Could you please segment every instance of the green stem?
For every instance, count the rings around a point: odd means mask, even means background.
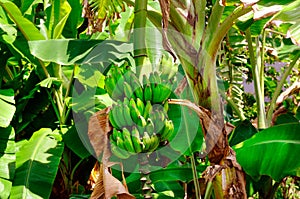
[[[145,59],[147,56],[146,46],[145,41],[145,31],[147,12],[147,1],[145,0],[136,0],[135,3],[135,8],[134,12],[135,16],[134,21],[134,57],[136,66],[136,70],[137,76],[139,76],[143,67]]]
[[[261,83],[260,81],[261,88],[264,88],[264,71],[265,65],[264,61],[265,63],[264,56],[265,49],[266,37],[266,31],[267,30],[263,29],[262,36],[262,46],[260,52],[261,57],[260,72],[260,77]],[[264,96],[264,89],[262,89],[262,96]]]
[[[212,49],[219,49],[219,46],[220,42],[218,42],[216,46],[212,46],[211,44],[213,41],[218,28],[219,28],[220,21],[224,10],[224,6],[221,6],[217,0],[213,6],[206,30],[206,33],[202,36],[204,36],[204,49],[207,49],[208,51],[212,51]],[[223,39],[226,34],[226,33],[222,35],[218,35]],[[213,55],[211,54],[215,54],[211,52],[208,52],[208,54]]]
[[[241,121],[247,120],[246,119],[246,118],[244,114],[238,107],[234,101],[229,97],[224,94],[226,93],[220,92],[221,96],[225,99],[226,99],[226,100],[233,110],[237,115]]]
[[[82,159],[78,162],[76,164],[72,170],[70,177],[71,184],[72,182],[73,184],[73,179],[75,172],[80,165],[84,160],[88,160],[85,158]]]
[[[245,14],[246,14],[252,10],[252,7],[250,6],[246,8],[240,6],[233,11],[231,15],[226,18],[222,23],[221,25],[217,26],[218,27],[212,34],[213,36],[209,45],[210,46],[209,51],[210,54],[216,54],[219,48],[219,46],[221,42],[227,33],[228,31],[233,25],[236,20],[236,19]]]
[[[213,183],[210,181],[208,181],[206,188],[206,190],[204,199],[210,199],[211,197],[212,191],[213,185],[212,187]]]
[[[256,95],[256,99],[258,116],[258,127],[259,129],[263,129],[266,128],[265,106],[264,103],[264,96],[260,95],[262,94],[261,90],[263,89],[260,84],[261,81],[260,80],[259,72],[255,57],[252,41],[250,29],[248,28],[245,33],[246,33],[246,39],[248,43],[248,47],[250,56],[250,63],[252,67],[252,72],[254,83],[255,91]]]
[[[300,51],[299,51],[294,58],[294,59],[287,69],[285,71],[280,81],[277,86],[273,95],[272,98],[269,109],[267,113],[267,120],[268,124],[271,124],[273,112],[275,110],[276,106],[276,101],[278,97],[280,94],[282,88],[288,76],[293,68],[297,62],[300,56]]]
[[[73,84],[74,76],[77,65],[74,65],[74,68],[70,78],[69,82],[65,95],[64,100],[65,98],[63,105],[62,116],[61,123],[62,121],[61,125],[64,125],[68,116],[69,112],[69,108],[67,111],[67,106],[66,101],[67,97],[68,97],[71,90],[71,88]]]
[[[193,177],[194,185],[195,189],[196,199],[201,199],[201,192],[200,185],[198,179],[197,170],[195,160],[193,153],[191,156],[191,162]]]
[[[54,101],[53,100],[51,95],[49,91],[47,89],[46,91],[48,95],[48,99],[49,98],[55,113],[58,120],[58,122],[59,120],[61,124],[61,119],[59,111]]]

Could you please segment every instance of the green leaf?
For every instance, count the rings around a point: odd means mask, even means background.
[[[275,126],[264,130],[256,134],[249,139],[233,147],[236,152],[236,156],[238,161],[245,171],[249,175],[256,179],[259,179],[261,175],[266,175],[270,176],[275,180],[279,182],[282,178],[286,177],[291,175],[300,176],[300,163],[299,159],[300,147],[300,123],[294,124],[288,124]]]
[[[82,64],[98,64],[102,62],[110,62],[121,59],[128,58],[132,65],[134,63],[133,59],[131,55],[133,48],[132,44],[116,41],[104,40],[106,41],[92,40],[77,40],[65,39],[63,40],[56,40],[34,41],[30,41],[29,45],[31,53],[38,58],[44,61],[53,62],[63,65]]]
[[[13,104],[15,103],[14,96],[14,91],[11,89],[8,89],[4,90],[0,90],[0,127],[4,127],[4,128],[8,127],[13,117],[16,110],[15,106]]]
[[[83,23],[84,19],[84,18],[81,17],[82,11],[82,7],[81,0],[71,0],[73,1],[68,1],[72,9],[67,20],[62,33],[64,37],[69,38],[76,38],[77,36],[78,31],[77,28]]]
[[[282,114],[277,117],[275,123],[277,124],[275,125],[283,124],[292,123],[296,123],[300,121],[296,120],[298,119],[294,117],[293,114],[289,113],[285,113],[287,114]]]
[[[169,105],[170,109],[168,113],[169,116],[172,120],[174,124],[175,131],[175,135],[171,138],[170,146],[175,150],[180,152],[183,154],[187,155],[191,155],[193,152],[200,151],[202,147],[203,141],[203,135],[201,126],[199,120],[199,118],[195,112],[191,110],[186,107],[181,107],[178,105]]]
[[[173,166],[173,165],[166,168],[154,171],[152,171],[149,175],[152,182],[152,183],[165,182],[172,181],[191,182],[193,179],[193,175],[192,170],[190,166]],[[197,167],[197,171],[199,172],[199,176],[204,170],[205,168],[206,167],[201,165]]]
[[[69,1],[63,0],[58,0],[60,1],[56,1],[52,2],[51,6],[46,9],[47,16],[48,20],[47,19],[46,24],[48,31],[48,37],[52,39],[57,39],[61,36],[62,32],[70,13],[71,13],[71,8],[68,2]]]
[[[300,45],[300,17],[298,13],[299,13],[300,9],[300,0],[296,0],[284,7],[274,18],[274,20],[279,20],[283,22],[284,23],[288,23],[293,25],[289,28],[289,30],[290,36],[295,44]]]
[[[16,154],[17,155],[16,164],[16,171],[11,194],[11,199],[18,198],[16,199],[29,198],[49,198],[52,188],[53,183],[57,172],[63,150],[63,145],[60,134],[52,132],[52,129],[41,129],[38,131],[34,132],[32,136],[29,141],[25,140],[18,143],[20,147]]]
[[[10,126],[6,128],[0,128],[0,166],[1,164],[0,171],[0,198],[7,198],[9,197],[12,185],[12,181],[14,177],[15,169],[15,162],[16,158],[15,153],[15,143],[14,138],[15,140],[15,134],[14,129]]]
[[[39,31],[32,22],[25,18],[22,14],[18,7],[12,2],[7,0],[0,0],[0,6],[2,6],[5,10],[11,19],[18,27],[27,40],[43,40],[45,39]]]
[[[0,19],[1,40],[3,40],[5,43],[12,44],[15,40],[17,36],[17,31],[15,27],[11,24],[10,24],[5,20],[1,18]],[[2,17],[1,14],[0,17]],[[3,30],[4,34],[2,32]]]
[[[252,124],[249,120],[244,120],[246,121],[243,121],[236,126],[231,135],[229,141],[230,146],[233,146],[239,143],[248,139],[254,135],[256,132],[257,134],[257,130]]]
[[[53,85],[59,87],[61,83],[61,80],[56,79],[58,78],[52,77],[48,77],[50,78],[47,78],[42,81],[38,84],[39,86],[47,88],[51,88],[52,86]]]
[[[63,138],[64,142],[68,148],[70,148],[78,157],[82,158],[82,159],[87,157],[91,155],[91,154],[86,148],[83,144],[79,136],[77,131],[76,130],[75,126],[71,126],[73,127],[68,128],[64,134],[63,133]]]
[[[43,3],[43,1],[41,0],[23,0],[22,2],[21,9],[22,13],[29,14],[29,15],[31,14],[32,6],[33,6],[39,3]]]

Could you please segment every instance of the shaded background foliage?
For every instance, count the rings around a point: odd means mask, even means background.
[[[126,60],[134,66],[132,37],[131,32],[134,20],[134,1],[81,1],[77,0],[27,1],[16,1],[0,0],[0,163],[0,198],[88,198],[92,192],[94,165],[98,161],[90,154],[95,151],[81,133],[87,126],[89,118],[92,114],[109,106],[113,103],[104,89],[104,79],[111,61],[120,62]],[[217,55],[217,69],[218,81],[223,87],[224,112],[225,120],[235,125],[235,129],[229,136],[229,143],[236,149],[237,159],[247,174],[247,190],[249,196],[258,193],[260,197],[268,198],[267,192],[278,190],[275,196],[286,198],[299,196],[299,178],[285,176],[299,176],[299,163],[297,156],[299,150],[299,122],[300,118],[299,99],[299,16],[290,13],[298,13],[300,1],[258,1],[258,8],[265,11],[266,18],[255,19],[254,13],[239,18],[223,40]],[[193,199],[195,188],[193,181],[199,179],[202,196],[206,185],[200,175],[210,163],[206,158],[201,156],[203,144],[203,136],[200,127],[193,142],[188,150],[175,138],[166,154],[151,154],[152,166],[161,168],[150,174],[155,197],[167,197],[183,198],[186,192]],[[157,70],[167,73],[177,73],[179,83],[184,73],[181,63],[173,61],[171,55],[164,51],[162,42],[156,42],[156,48],[147,49],[151,71]],[[248,93],[246,89],[248,83],[255,81],[253,70],[256,64],[262,68],[260,81],[265,85],[260,95],[269,99],[263,101],[264,107],[275,106],[268,113],[267,117],[274,127],[263,129],[255,122],[260,113],[256,109],[260,105],[257,99],[258,93]],[[124,173],[129,191],[137,197],[141,197],[140,175],[136,173]],[[178,129],[181,122],[191,124],[186,113],[175,105],[171,105],[169,114]],[[162,16],[158,1],[148,1],[147,28],[157,27],[151,16]],[[239,1],[227,1],[221,21],[231,14]],[[160,32],[156,34],[146,34],[146,45],[151,46],[154,40],[161,40]],[[164,168],[164,164],[174,153],[182,154],[178,160]],[[267,14],[271,5],[283,5],[282,12]],[[191,99],[191,89],[186,85],[180,97],[184,99]],[[256,60],[251,60],[248,33],[253,44]],[[205,11],[208,17],[215,2],[208,1]],[[122,174],[115,165],[112,172],[118,179],[122,180]],[[196,177],[192,171],[191,156],[196,158]],[[81,15],[85,8],[85,20]],[[278,153],[274,154],[274,149],[281,149]],[[278,70],[278,62],[283,65]],[[264,156],[256,156],[264,151]],[[281,24],[274,23],[280,19]],[[94,58],[93,51],[98,53]],[[187,129],[182,129],[187,132],[192,133]],[[108,51],[97,50],[103,48]],[[83,144],[82,139],[88,143]]]

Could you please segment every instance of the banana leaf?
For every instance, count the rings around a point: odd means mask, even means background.
[[[15,106],[14,105],[15,102],[14,97],[14,91],[11,89],[7,89],[3,90],[0,90],[0,127],[4,127],[4,128],[8,127],[11,121],[16,110]]]
[[[17,26],[20,30],[24,36],[27,40],[43,40],[45,39],[43,36],[31,21],[30,21],[24,17],[19,9],[13,2],[6,0],[0,0],[0,6],[2,6],[5,10],[12,21],[16,23]]]
[[[15,158],[16,160],[15,151],[15,140],[14,142],[15,134],[14,129],[10,126],[6,128],[0,128],[0,166],[1,164],[0,171],[0,198],[2,199],[7,198],[9,197],[12,186],[12,181],[14,177],[15,169]]]
[[[300,123],[295,123],[293,124],[285,124],[271,127],[260,132],[245,141],[238,144],[233,147],[236,152],[236,156],[238,161],[248,175],[249,174],[253,179],[259,180],[262,175],[267,175],[271,177],[278,182],[282,179],[287,176],[300,176],[300,163],[299,159],[300,147]]]
[[[44,128],[34,133],[30,139],[31,140],[23,140],[16,143],[19,149],[16,154],[16,167],[15,176],[12,189],[10,199],[18,198],[16,199],[29,198],[49,198],[52,188],[53,183],[57,173],[58,167],[63,150],[63,145],[61,135],[51,131],[53,130]]]

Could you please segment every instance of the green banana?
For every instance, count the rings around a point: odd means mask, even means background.
[[[151,86],[157,83],[159,82],[156,82],[156,80],[154,76],[154,73],[150,73],[149,75],[149,79]]]
[[[133,143],[131,137],[130,131],[126,128],[124,128],[122,129],[123,133],[122,131],[123,138],[125,149],[129,152],[135,153],[135,149],[133,145]]]
[[[136,97],[142,99],[140,100],[144,101],[144,93],[143,88],[138,79],[135,80],[134,78],[131,82],[132,88]]]
[[[145,131],[143,135],[142,141],[143,143],[144,149],[143,147],[143,152],[148,152],[149,149],[151,145],[151,139],[148,133]]]
[[[136,104],[138,109],[142,116],[144,113],[145,107],[144,103],[140,98],[136,98]]]
[[[158,72],[156,71],[154,71],[153,75],[156,83],[161,84],[162,82],[162,80]]]
[[[116,126],[114,126],[115,128],[120,129],[122,128],[123,124],[121,120],[120,119],[119,105],[114,105],[111,110],[110,113],[111,111],[112,116],[111,121],[114,121]]]
[[[159,137],[154,133],[150,138],[150,139],[151,144],[148,150],[151,152],[153,152],[156,148],[157,150],[158,145],[159,147],[160,142]]]
[[[138,123],[139,117],[141,114],[137,108],[135,101],[132,99],[131,98],[129,104],[131,119],[132,117],[133,122],[136,124]]]
[[[151,101],[148,100],[146,103],[144,110],[143,117],[147,119],[149,116],[153,109],[151,102]]]
[[[155,103],[161,103],[160,101],[162,93],[161,89],[160,91],[160,87],[159,85],[161,84],[156,83],[154,84],[152,84],[152,96],[153,94],[152,98],[152,102]]]
[[[115,77],[117,81],[116,80],[116,85],[119,89],[121,91],[124,93],[124,83],[125,81],[122,73],[120,69],[118,67],[119,71],[118,69],[117,73],[115,73]]]
[[[112,140],[117,141],[118,134],[118,130],[115,128],[113,128],[113,131],[111,135],[111,139],[114,139]]]
[[[108,93],[112,99],[116,100],[117,99],[121,99],[123,97],[123,93],[116,85],[115,79],[110,75],[108,75],[107,77],[106,75],[105,82],[105,88]]]
[[[124,139],[123,141],[122,137],[117,137],[117,142],[116,140],[117,147],[123,150],[126,150],[124,143]]]
[[[125,97],[123,100],[123,104],[125,104],[129,106],[130,102],[129,104],[129,98]]]
[[[161,133],[161,141],[164,141],[169,139],[172,135],[174,131],[174,125],[172,121],[173,120],[165,120],[165,123],[164,128]]]
[[[122,111],[124,119],[126,122],[126,126],[130,126],[134,125],[134,123],[131,117],[130,109],[128,105],[128,104],[123,103],[122,105],[123,111]]]
[[[167,100],[163,105],[164,112],[167,114],[169,109],[169,103]]]
[[[168,83],[166,84],[159,84],[157,89],[161,90],[160,91],[160,95],[159,98],[158,98],[156,103],[161,103],[168,99],[172,92],[171,87],[172,86]]]
[[[125,126],[127,126],[127,122],[124,117],[124,110],[122,106],[122,102],[119,100],[118,99],[117,104],[114,108],[113,112],[115,121],[116,121],[119,126],[120,129]]]
[[[130,98],[134,98],[135,100],[135,96],[133,91],[130,85],[126,82],[124,82],[124,92],[126,97],[130,99]]]
[[[150,82],[146,75],[144,73],[142,81],[143,83],[144,88],[147,84],[150,84]]]
[[[153,134],[154,133],[154,129],[155,129],[154,125],[151,119],[149,117],[147,120],[147,124],[145,130],[146,128],[146,130],[149,134]]]
[[[112,110],[114,109],[111,109],[109,113],[109,120],[111,124],[114,128],[119,128],[119,126],[115,120],[114,117],[113,111]]]
[[[132,129],[131,134],[132,140],[134,147],[136,153],[138,153],[142,152],[142,143],[140,139],[140,137],[138,129],[134,126]]]
[[[155,110],[157,111],[153,111],[153,112],[150,116],[151,119],[154,124],[155,129],[155,133],[156,132],[162,131],[160,130],[163,129],[164,125],[164,119],[165,121],[164,113],[161,111]]]
[[[146,101],[150,100],[148,101],[152,101],[152,98],[153,94],[152,89],[150,83],[149,83],[145,86],[144,91],[144,100]]]
[[[130,155],[127,151],[121,150],[123,149],[118,148],[117,144],[113,142],[111,142],[111,152],[116,156],[119,158],[124,159],[126,159],[130,157]]]
[[[147,123],[146,119],[142,116],[141,115],[138,117],[139,119],[137,123],[138,126],[144,127],[148,124]]]

